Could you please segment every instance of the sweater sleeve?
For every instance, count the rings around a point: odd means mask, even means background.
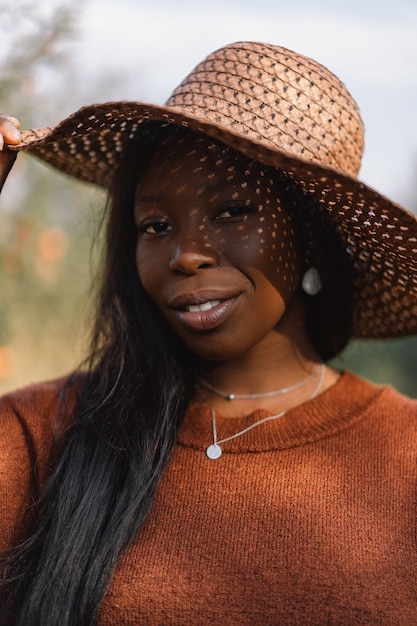
[[[65,381],[61,380],[29,387],[7,395],[0,399],[0,554],[18,542],[27,534],[33,505],[39,498],[45,480],[50,470],[51,458],[57,438],[55,425]]]

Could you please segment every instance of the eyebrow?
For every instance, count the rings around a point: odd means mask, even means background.
[[[155,194],[139,194],[135,199],[135,203],[140,202],[150,203],[151,202],[158,202],[158,201],[166,199],[167,195],[159,192]]]

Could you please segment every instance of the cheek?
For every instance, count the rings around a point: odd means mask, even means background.
[[[158,270],[162,265],[159,263],[155,263],[154,255],[142,245],[138,243],[136,247],[136,252],[135,256],[137,272],[141,283],[144,289],[152,300],[157,303],[156,299],[159,292],[159,283],[160,285]]]
[[[282,236],[278,235],[276,231],[272,232],[270,240],[269,253],[269,261],[273,267],[271,277],[274,281],[273,274],[276,280],[287,286],[287,289],[292,291],[299,284],[302,264],[295,242],[295,234],[291,226],[282,233]]]
[[[234,235],[228,242],[229,251],[239,256],[246,266],[260,270],[286,301],[292,295],[299,284],[302,264],[297,248],[294,230],[290,222],[282,219],[282,215],[264,215],[260,213],[259,217],[250,228],[242,224],[236,227]]]
[[[261,227],[262,229],[262,247],[266,272],[268,276],[273,283],[278,285],[285,291],[292,293],[295,287],[299,284],[301,269],[301,261],[296,240],[296,234],[293,226],[289,218],[284,215],[282,211],[278,210],[266,216]]]

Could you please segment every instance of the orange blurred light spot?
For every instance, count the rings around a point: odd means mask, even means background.
[[[6,378],[12,375],[13,373],[15,361],[15,356],[13,348],[7,345],[2,345],[0,348],[0,378]]]
[[[56,227],[51,227],[43,231],[38,238],[37,247],[39,258],[43,261],[54,263],[60,261],[64,255],[67,249],[68,239],[66,233],[62,228],[55,226]]]

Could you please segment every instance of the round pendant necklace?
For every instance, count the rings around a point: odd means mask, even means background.
[[[214,407],[211,406],[213,439],[213,443],[207,447],[206,452],[207,457],[212,460],[215,460],[221,457],[222,453],[221,443],[222,444],[239,437],[256,427],[266,422],[278,419],[284,416],[288,410],[266,417],[258,421],[235,434],[220,440],[217,440],[217,434],[216,413]],[[318,382],[312,394],[309,396],[308,401],[314,398],[319,393],[322,383],[324,375],[324,367],[323,363],[320,367],[320,373]]]

